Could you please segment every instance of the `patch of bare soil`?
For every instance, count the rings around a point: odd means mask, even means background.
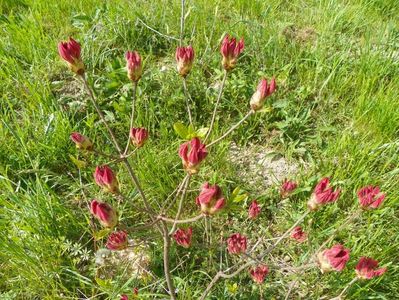
[[[317,36],[317,35],[316,31],[312,28],[308,27],[302,28],[298,28],[298,27],[294,25],[290,25],[285,28],[282,32],[282,33],[287,39],[291,40],[295,40],[296,42],[303,43],[311,42],[315,40]]]
[[[235,167],[239,177],[253,187],[253,189],[260,191],[268,187],[281,183],[286,178],[294,178],[298,171],[299,164],[294,162],[289,162],[282,156],[277,154],[272,150],[260,145],[250,145],[244,148],[240,147],[233,143],[229,151],[229,159]]]

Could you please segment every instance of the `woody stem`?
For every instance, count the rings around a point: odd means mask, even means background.
[[[220,137],[213,141],[207,145],[208,148],[213,145],[221,141],[222,140],[238,127],[247,119],[253,114],[254,114],[254,111],[252,110],[250,110],[241,120],[234,125],[225,133]]]
[[[224,73],[221,85],[220,86],[218,96],[215,104],[213,113],[209,129],[206,136],[204,140],[204,144],[210,136],[211,132],[213,128],[220,100],[221,100],[222,95],[226,80],[227,76],[227,70],[224,70]]]
[[[133,128],[134,118],[135,111],[135,107],[137,88],[138,83],[139,82],[135,81],[133,83],[133,90],[132,103],[130,120],[130,124],[128,137],[127,142],[124,153],[122,154],[126,155],[128,151],[130,143],[130,129]]]
[[[180,199],[177,212],[175,217],[175,221],[173,224],[172,228],[169,233],[170,235],[173,234],[176,228],[177,223],[176,222],[180,217],[182,211],[183,205],[183,203],[186,197],[187,190],[189,186],[191,177],[191,175],[188,175],[187,179],[183,188],[182,195]]]
[[[242,265],[238,268],[233,273],[227,274],[225,273],[232,269],[238,267],[239,263],[230,268],[225,271],[219,271],[214,277],[208,285],[201,297],[200,300],[204,300],[211,290],[216,283],[218,282],[220,278],[228,279],[232,278],[255,263],[257,261],[260,261],[278,246],[284,238],[288,236],[291,231],[301,222],[302,222],[309,213],[309,211],[307,211],[281,236],[279,238],[273,245],[267,248],[265,252],[257,257],[255,262],[254,259]]]
[[[186,77],[183,77],[183,87],[185,96],[187,111],[189,119],[190,125],[193,125],[192,112],[191,114],[190,103],[191,97],[190,97],[187,86]]]

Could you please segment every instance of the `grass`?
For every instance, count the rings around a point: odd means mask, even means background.
[[[311,233],[311,244],[300,246],[288,241],[274,253],[274,257],[288,257],[292,265],[301,265],[357,207],[356,190],[365,184],[378,184],[388,195],[384,208],[362,214],[360,219],[340,232],[334,240],[351,248],[351,259],[344,272],[322,275],[315,269],[299,275],[299,286],[292,295],[293,299],[316,299],[336,296],[354,276],[353,268],[359,256],[370,255],[389,268],[384,277],[352,285],[347,294],[349,299],[397,299],[399,287],[397,248],[399,160],[399,103],[396,96],[399,86],[399,23],[399,4],[396,0],[218,1],[187,1],[185,43],[192,43],[196,51],[196,59],[192,74],[188,78],[188,87],[195,103],[194,119],[203,127],[209,122],[217,92],[213,87],[221,79],[219,45],[221,37],[227,32],[245,39],[246,47],[238,66],[228,79],[216,125],[215,138],[247,112],[249,99],[261,76],[276,76],[280,90],[272,97],[272,112],[252,117],[229,138],[242,146],[255,142],[282,154],[289,160],[304,162],[306,167],[297,175],[302,188],[286,203],[281,203],[276,187],[266,189],[260,194],[252,194],[252,186],[238,179],[236,170],[226,158],[229,140],[211,154],[199,175],[193,179],[184,215],[190,216],[196,209],[193,199],[203,181],[218,182],[228,197],[238,184],[262,204],[266,212],[257,224],[246,221],[246,203],[240,203],[241,210],[231,210],[212,221],[213,240],[217,243],[219,234],[226,236],[240,229],[254,241],[258,235],[271,236],[266,227],[271,224],[274,232],[283,232],[301,215],[313,186],[320,177],[327,175],[342,187],[343,193],[338,203],[327,207],[308,218],[303,227]],[[115,1],[101,3],[89,0],[74,4],[70,1],[18,0],[2,0],[0,7],[0,55],[1,59],[0,78],[0,135],[3,140],[0,144],[0,278],[1,299],[79,299],[91,297],[98,299],[117,299],[119,294],[128,293],[136,286],[142,288],[152,283],[115,278],[111,281],[95,280],[92,234],[87,204],[94,197],[117,203],[93,184],[92,173],[95,166],[106,161],[86,157],[87,167],[79,171],[70,159],[78,156],[68,136],[74,130],[90,135],[105,152],[113,151],[104,130],[80,85],[60,60],[56,49],[57,43],[70,35],[82,43],[84,60],[101,105],[121,141],[125,139],[129,121],[131,87],[124,70],[124,51],[136,49],[145,57],[145,71],[139,85],[137,123],[150,129],[152,139],[139,153],[133,163],[150,198],[162,202],[183,177],[176,151],[181,141],[172,128],[176,121],[187,123],[182,85],[174,70],[174,52],[178,42],[149,30],[145,24],[165,35],[178,38],[180,27],[180,1]],[[194,246],[189,251],[172,246],[172,266],[183,263],[173,274],[181,299],[196,299],[219,267],[219,250],[201,247],[205,224],[196,224]],[[219,284],[209,299],[255,299],[260,292],[247,275],[242,275]],[[161,245],[155,234],[149,232],[134,237],[151,241],[152,269],[159,283],[140,292],[145,299],[164,298]],[[262,287],[265,299],[284,299],[289,283],[298,277],[294,274],[271,273]],[[120,204],[121,219],[128,225],[146,220],[127,203]],[[139,201],[135,191],[129,189],[127,174],[121,167],[118,174],[122,190]]]

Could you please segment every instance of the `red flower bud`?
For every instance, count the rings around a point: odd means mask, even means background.
[[[220,50],[223,58],[222,60],[222,64],[225,70],[230,70],[234,68],[235,68],[237,61],[238,57],[243,50],[244,48],[244,42],[243,38],[237,43],[236,39],[227,35],[226,35],[222,42]]]
[[[254,200],[249,207],[248,214],[249,214],[249,218],[254,219],[259,215],[261,211],[261,207],[258,204],[256,200]]]
[[[141,78],[142,74],[142,63],[141,58],[137,51],[132,51],[134,52],[127,51],[125,56],[127,64],[126,66],[128,74],[129,79],[134,82],[136,82]]]
[[[296,226],[291,233],[290,237],[296,240],[300,243],[301,243],[307,240],[307,235],[302,229],[300,226]]]
[[[122,250],[127,248],[128,246],[127,232],[123,231],[118,231],[116,232],[112,232],[109,236],[107,240],[106,247],[111,250]]]
[[[92,150],[93,148],[93,144],[89,138],[77,132],[72,132],[70,136],[71,140],[76,144],[76,148],[78,149],[85,150]]]
[[[337,189],[334,191],[332,187],[330,187],[329,178],[325,177],[317,184],[311,197],[309,201],[308,202],[308,208],[313,211],[318,209],[320,206],[337,201],[338,198],[341,190]]]
[[[122,295],[120,299],[121,300],[129,300],[127,295]]]
[[[356,273],[358,278],[361,279],[370,279],[383,275],[387,270],[387,268],[383,268],[377,269],[378,267],[378,261],[368,257],[361,257],[356,267]]]
[[[147,139],[148,139],[148,131],[144,128],[131,128],[130,131],[130,137],[133,144],[138,148],[142,147]]]
[[[346,248],[341,244],[337,244],[332,247],[321,252],[317,255],[317,259],[321,269],[322,273],[328,272],[333,270],[338,271],[342,271],[344,268],[350,257],[349,256],[350,250]]]
[[[260,265],[255,268],[250,270],[250,274],[252,278],[256,283],[261,284],[262,284],[269,271],[268,267],[264,265]]]
[[[381,189],[377,186],[365,186],[359,190],[357,194],[358,196],[360,205],[364,208],[370,208],[375,209],[379,207],[382,203],[384,200],[386,195],[379,190]]]
[[[259,83],[256,90],[251,99],[250,102],[251,109],[255,111],[262,109],[266,98],[272,94],[276,90],[276,86],[275,79],[273,78],[270,83],[270,85],[269,86],[266,79],[262,79]]]
[[[184,77],[188,75],[191,70],[193,62],[194,56],[194,51],[191,45],[187,47],[179,47],[176,49],[176,53],[175,55],[177,63],[177,71],[178,71],[180,75]]]
[[[90,210],[94,217],[97,218],[104,227],[112,228],[116,226],[118,222],[118,219],[116,211],[114,210],[112,206],[106,203],[102,202],[100,202],[94,199],[91,203],[90,208]]]
[[[194,174],[198,172],[199,165],[206,157],[208,153],[205,144],[201,143],[199,138],[195,137],[189,142],[184,143],[180,145],[179,152],[179,156],[181,157],[184,169],[190,174]]]
[[[182,246],[185,248],[189,248],[191,244],[192,234],[192,229],[191,227],[185,230],[183,229],[179,229],[174,233],[173,237],[178,245]]]
[[[207,181],[202,187],[199,195],[196,199],[196,203],[200,206],[202,212],[207,215],[212,215],[214,214],[220,210],[225,206],[225,200],[222,196],[222,192],[219,186],[215,185],[211,186]]]
[[[287,180],[285,180],[282,185],[280,190],[280,194],[282,198],[285,198],[289,196],[297,187],[297,183],[293,181]]]
[[[119,191],[119,187],[117,179],[113,172],[111,168],[106,165],[102,165],[104,166],[97,166],[94,173],[94,178],[96,183],[107,191],[114,193],[118,193]]]
[[[236,254],[245,253],[247,248],[247,238],[238,233],[236,233],[232,235],[227,239],[228,251],[231,254]]]
[[[58,51],[60,56],[67,62],[70,69],[70,70],[79,75],[83,75],[84,73],[84,66],[83,62],[81,58],[81,48],[80,44],[70,37],[68,42],[60,42],[58,45]]]

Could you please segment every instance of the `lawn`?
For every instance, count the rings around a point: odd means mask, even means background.
[[[229,71],[209,142],[215,140],[247,114],[250,100],[261,78],[276,78],[277,90],[266,99],[265,109],[252,115],[217,145],[212,146],[198,173],[192,176],[184,198],[181,220],[198,215],[196,199],[204,182],[220,185],[227,203],[221,213],[192,222],[193,238],[190,248],[179,247],[172,238],[169,253],[171,279],[177,291],[177,299],[199,299],[215,274],[243,261],[254,262],[254,257],[270,246],[307,212],[307,203],[320,179],[327,177],[341,192],[337,201],[308,214],[300,225],[308,235],[307,242],[301,243],[286,237],[262,261],[271,270],[261,285],[253,282],[246,269],[231,278],[219,280],[206,299],[332,299],[344,290],[346,299],[399,299],[398,249],[399,125],[399,3],[395,0],[239,0],[233,1],[185,0],[183,45],[192,45],[195,51],[193,67],[186,79],[195,129],[202,133],[209,126],[224,74],[221,62],[220,45],[226,33],[245,40],[245,47],[234,69]],[[117,175],[121,194],[115,196],[100,189],[92,178],[95,167],[110,162],[110,157],[76,149],[69,135],[76,131],[90,137],[99,152],[114,156],[116,152],[107,131],[79,77],[69,70],[58,54],[57,44],[70,36],[80,42],[89,85],[94,88],[97,102],[119,143],[124,147],[128,137],[133,89],[126,72],[125,51],[138,51],[143,58],[143,73],[137,88],[135,124],[150,131],[147,143],[126,160],[132,167],[151,206],[157,211],[170,206],[166,214],[173,219],[180,205],[172,194],[185,176],[178,153],[179,146],[187,140],[177,124],[189,125],[183,80],[176,72],[175,52],[181,36],[181,1],[130,1],[0,0],[0,115],[0,230],[0,299],[119,299],[122,294],[141,299],[169,299],[164,269],[163,242],[158,225],[138,230],[130,229],[150,222],[139,190],[132,185],[128,170],[121,161],[110,164]],[[90,203],[94,198],[111,204],[119,211],[119,229],[128,230],[132,246],[123,251],[105,251],[107,237],[99,222],[90,215]],[[320,248],[327,249],[338,243],[350,249],[350,259],[342,271],[322,274],[318,267],[304,268]],[[280,172],[273,183],[266,181],[262,172],[248,173],[244,167],[254,163],[266,152],[271,164],[278,158],[291,167],[289,173]],[[348,286],[355,275],[355,266],[361,256],[372,257],[387,269],[386,273],[370,280],[359,280]],[[359,210],[357,191],[367,185],[378,186],[387,196],[379,209]],[[260,241],[251,256],[228,254],[226,238],[238,232],[248,237],[248,250]],[[284,200],[280,193],[281,181],[285,178],[296,181],[299,187]],[[248,218],[248,205],[256,198],[262,211],[255,220]],[[139,270],[125,262],[141,255],[143,266]],[[132,296],[134,287],[138,289],[138,296]],[[260,164],[260,168],[270,168],[269,164]]]

